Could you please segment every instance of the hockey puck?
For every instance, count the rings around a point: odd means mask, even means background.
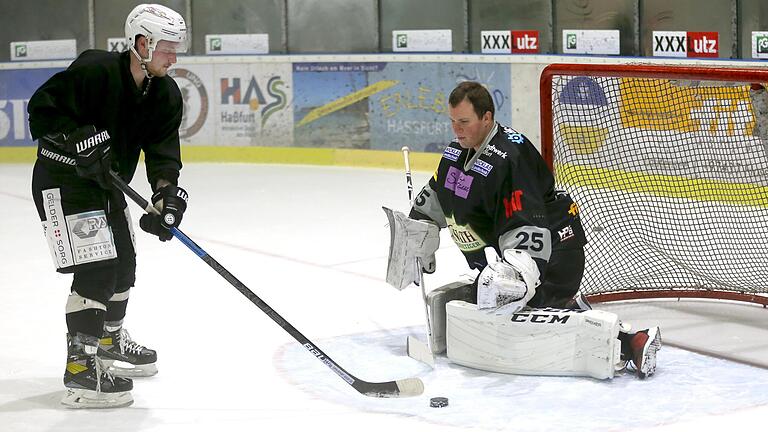
[[[430,407],[437,408],[447,407],[449,403],[448,398],[444,397],[434,397],[430,399]]]

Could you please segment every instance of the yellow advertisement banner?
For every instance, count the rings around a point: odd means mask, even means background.
[[[627,128],[637,128],[647,130],[689,132],[708,132],[712,134],[741,135],[751,135],[755,124],[748,86],[730,87],[709,87],[703,84],[697,86],[690,83],[677,83],[667,80],[623,78],[620,87],[621,98],[620,111],[622,125]]]

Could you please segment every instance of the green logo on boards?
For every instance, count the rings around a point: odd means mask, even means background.
[[[397,48],[407,48],[407,41],[408,37],[407,34],[397,34],[396,39],[396,44]]]
[[[768,54],[768,35],[763,35],[761,36],[757,36],[756,39],[757,53],[760,54]]]
[[[572,33],[568,33],[567,35],[566,33],[566,45],[567,49],[576,49],[577,47],[577,35]]]
[[[27,46],[24,44],[18,44],[20,45],[15,45],[15,56],[18,57],[26,57],[28,52],[27,50]]]
[[[210,51],[221,51],[222,49],[222,43],[221,38],[211,38],[210,41]]]

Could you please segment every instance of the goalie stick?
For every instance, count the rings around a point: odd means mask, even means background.
[[[362,380],[349,373],[335,362],[318,347],[288,322],[259,297],[180,230],[176,228],[169,229],[173,235],[205,262],[295,339],[314,356],[361,394],[373,397],[401,397],[416,396],[423,393],[423,382],[416,377],[384,382],[370,382]],[[114,171],[110,171],[113,184],[149,214],[159,214],[158,210],[127,184]]]
[[[406,342],[406,348],[408,356],[414,359],[422,362],[434,367],[435,362],[431,347],[432,331],[426,291],[424,281],[421,259],[417,257],[416,262],[418,277],[418,283],[421,290],[426,320],[427,338],[427,344],[425,344],[418,339],[409,335]],[[403,146],[401,150],[403,152],[408,196],[410,205],[413,206],[413,187],[409,159],[409,147]]]

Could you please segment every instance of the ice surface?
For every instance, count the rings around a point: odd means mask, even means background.
[[[73,411],[60,407],[65,356],[64,306],[71,279],[55,273],[30,195],[31,165],[0,165],[0,245],[0,431],[238,431],[298,429],[368,431],[564,430],[613,431],[636,430],[710,430],[756,428],[768,415],[768,371],[666,347],[660,352],[658,374],[645,382],[628,375],[604,382],[583,378],[522,377],[488,373],[452,365],[440,357],[434,370],[405,356],[405,337],[423,332],[423,312],[419,289],[395,290],[384,283],[389,235],[381,205],[405,211],[407,204],[404,176],[401,171],[276,165],[187,164],[179,181],[190,193],[189,207],[182,226],[184,232],[349,372],[369,382],[419,376],[427,387],[422,397],[378,400],[360,395],[316,359],[229,284],[178,241],[162,243],[137,229],[138,273],[136,287],[132,289],[126,324],[134,339],[159,351],[158,376],[135,380],[134,405],[121,410]],[[426,276],[428,289],[452,281],[469,270],[444,232],[435,275]],[[132,185],[148,197],[149,193],[141,166]],[[429,407],[429,397],[448,396],[451,406],[439,409]],[[415,173],[414,185],[422,185],[432,173]],[[140,210],[132,207],[134,221]]]

